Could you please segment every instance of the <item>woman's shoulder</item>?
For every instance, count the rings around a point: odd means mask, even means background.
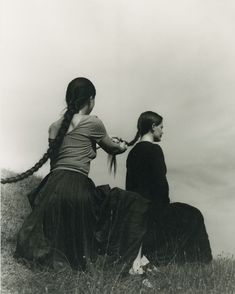
[[[93,123],[97,123],[98,124],[103,123],[101,119],[96,115],[89,115],[88,118],[89,121]]]
[[[86,120],[84,124],[84,127],[88,136],[89,137],[97,142],[98,142],[107,135],[107,133],[104,125],[100,118],[99,118],[95,115],[89,115]]]
[[[137,143],[134,148],[139,149],[146,150],[144,149],[149,150],[154,150],[152,151],[156,150],[154,151],[158,150],[162,150],[162,149],[158,143],[154,143],[146,141],[141,141]]]
[[[90,126],[93,130],[93,128],[98,129],[105,129],[105,127],[102,120],[97,116],[95,115],[89,115],[87,119],[87,124],[88,122]]]
[[[161,147],[158,143],[150,143],[148,147],[148,149],[149,153],[150,153],[156,156],[158,155],[162,155],[163,153],[163,151]]]
[[[129,153],[129,156],[140,157],[145,157],[143,158],[149,157],[151,158],[158,155],[163,153],[162,149],[159,144],[143,141],[142,142],[138,142],[131,150]]]
[[[162,147],[157,143],[153,143],[154,148],[157,150],[158,150],[162,151]]]

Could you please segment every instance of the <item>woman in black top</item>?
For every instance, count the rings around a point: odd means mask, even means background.
[[[143,253],[154,258],[154,262],[160,264],[165,264],[172,261],[179,262],[193,262],[195,261],[208,262],[212,260],[211,248],[201,212],[197,209],[189,205],[182,203],[170,203],[169,192],[169,188],[166,176],[167,170],[162,149],[157,142],[160,142],[163,132],[163,120],[161,116],[151,111],[148,111],[141,114],[138,120],[137,128],[138,130],[135,139],[130,143],[131,145],[140,140],[130,152],[127,159],[126,189],[140,194],[152,202],[149,223],[149,228],[143,243]]]

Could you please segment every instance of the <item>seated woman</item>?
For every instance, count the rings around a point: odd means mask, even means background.
[[[148,111],[141,114],[138,120],[137,128],[138,130],[135,139],[128,145],[132,145],[139,141],[129,153],[127,160],[126,188],[127,190],[136,192],[151,201],[151,211],[149,223],[149,228],[143,243],[143,253],[147,256],[152,256],[154,263],[159,264],[165,264],[172,261],[177,262],[210,262],[212,258],[211,248],[201,212],[194,207],[183,203],[170,203],[168,182],[166,176],[167,170],[162,149],[157,142],[160,142],[163,132],[163,120],[161,116],[151,111]]]
[[[96,143],[109,154],[119,154],[125,152],[126,148],[125,143],[115,143],[108,135],[105,127],[99,118],[90,114],[95,104],[96,88],[87,78],[76,78],[69,83],[66,93],[67,108],[62,118],[49,126],[49,148],[40,160],[30,169],[24,173],[12,178],[1,179],[2,184],[13,183],[24,179],[36,172],[50,157],[51,163],[51,171],[48,176],[44,178],[40,185],[30,194],[29,199],[33,210],[26,219],[18,234],[15,257],[35,263],[52,267],[56,269],[69,266],[76,270],[85,270],[88,263],[95,261],[98,254],[108,253],[112,260],[127,263],[133,261],[139,250],[143,237],[146,232],[146,216],[148,209],[149,201],[132,192],[127,192],[118,188],[110,189],[108,185],[97,188],[88,176],[91,162],[96,156]]]

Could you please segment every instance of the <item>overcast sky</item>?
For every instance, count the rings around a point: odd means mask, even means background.
[[[226,0],[103,0],[39,0],[9,1],[5,0],[1,1],[1,101],[2,139],[1,166],[19,172],[30,168],[40,157],[47,148],[47,127],[62,114],[65,106],[64,99],[66,87],[69,81],[78,76],[84,76],[90,78],[97,88],[96,106],[93,112],[103,120],[109,133],[118,135],[130,141],[135,135],[137,118],[141,112],[148,110],[156,111],[164,117],[164,135],[161,145],[164,150],[168,169],[168,175],[172,201],[183,201],[196,206],[203,211],[211,240],[214,253],[229,252],[235,253],[235,231],[234,227],[235,189],[234,181],[235,173],[235,65],[235,2]],[[118,156],[118,173],[115,179],[107,174],[106,155],[100,150],[97,158],[92,166],[91,176],[96,184],[108,183],[112,186],[125,187],[125,155]],[[38,173],[44,175],[49,171],[47,165]]]

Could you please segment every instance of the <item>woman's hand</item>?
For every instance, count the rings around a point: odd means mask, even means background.
[[[119,137],[115,136],[111,136],[111,140],[115,143],[120,143],[121,141],[121,139]]]
[[[113,142],[119,144],[121,151],[121,153],[125,152],[127,149],[127,145],[125,141],[120,138],[116,136],[112,136],[111,138]]]
[[[126,151],[127,150],[127,146],[126,142],[122,141],[119,143],[120,148],[122,152],[122,153]]]
[[[116,137],[109,137],[108,135],[105,137],[98,143],[100,147],[106,151],[108,153],[114,155],[124,153],[127,149],[127,145],[125,141],[124,142],[121,138],[114,136]]]

